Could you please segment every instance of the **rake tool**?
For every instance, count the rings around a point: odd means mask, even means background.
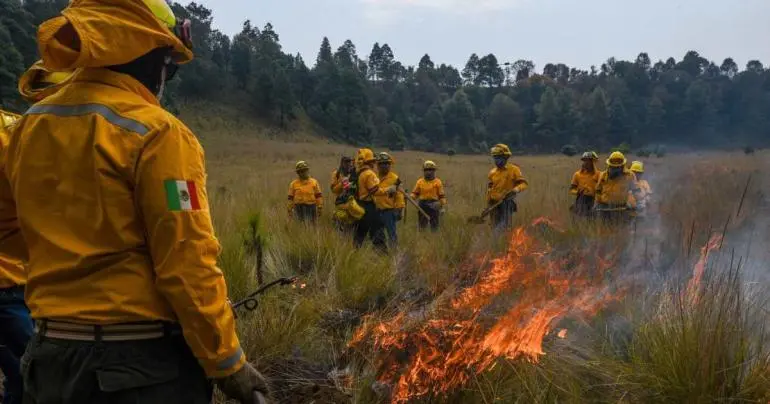
[[[430,216],[420,207],[418,202],[413,199],[407,192],[401,188],[400,189],[401,181],[399,178],[396,185],[398,188],[398,192],[402,193],[407,201],[411,203],[418,211],[424,218],[430,221]]]
[[[480,215],[468,217],[467,222],[473,224],[485,224],[485,218],[491,214],[495,209],[501,205],[516,193],[512,191],[507,194],[501,199],[488,207],[482,211]]]

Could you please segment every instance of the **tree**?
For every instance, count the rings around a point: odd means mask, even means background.
[[[321,45],[316,61],[317,67],[325,64],[330,64],[333,62],[333,58],[331,45],[327,37],[324,37],[322,41]]]
[[[521,107],[506,94],[498,93],[494,98],[488,109],[486,116],[486,126],[490,136],[508,141],[514,140],[519,143],[524,116]]]
[[[582,133],[581,139],[581,143],[602,146],[607,145],[608,141],[609,123],[609,114],[606,95],[602,88],[596,87],[594,91],[585,97],[581,105],[580,115],[580,125]]]
[[[494,54],[490,54],[485,56],[478,61],[478,72],[474,84],[490,87],[501,87],[505,78],[504,73],[498,62],[498,61]]]
[[[382,50],[380,47],[379,43],[375,43],[370,53],[368,60],[368,73],[367,77],[371,80],[375,82],[379,80],[380,67],[382,63]]]
[[[477,78],[479,75],[479,58],[474,52],[470,57],[465,66],[462,72],[462,76],[464,80],[466,85],[473,85],[477,83]]]
[[[475,126],[475,116],[473,108],[466,93],[460,88],[444,106],[444,120],[446,127],[446,135],[452,139],[454,143],[465,149],[469,148],[474,134]]]
[[[446,140],[445,137],[446,132],[445,123],[442,110],[440,104],[436,103],[431,106],[423,119],[423,126],[425,129],[425,135],[431,144],[436,145]]]
[[[726,58],[723,62],[720,67],[720,71],[726,76],[731,79],[734,78],[738,71],[738,66],[732,58]]]

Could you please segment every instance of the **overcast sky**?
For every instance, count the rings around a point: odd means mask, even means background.
[[[720,64],[725,57],[733,57],[742,69],[748,60],[758,59],[767,65],[770,60],[770,0],[197,0],[213,10],[215,27],[230,35],[239,32],[245,18],[260,27],[269,22],[273,23],[285,52],[301,53],[308,64],[313,64],[323,35],[329,37],[335,50],[346,39],[352,39],[362,59],[368,55],[374,42],[388,43],[394,51],[396,58],[405,65],[416,65],[422,55],[428,53],[435,63],[451,63],[461,68],[471,53],[485,54],[494,53],[501,62],[523,59],[533,60],[539,72],[547,62],[559,62],[586,69],[592,65],[600,66],[610,55],[620,59],[633,59],[643,50],[655,61],[673,56],[679,61],[688,50],[696,50],[703,56]]]

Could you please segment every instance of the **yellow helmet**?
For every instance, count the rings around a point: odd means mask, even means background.
[[[357,162],[362,163],[370,163],[376,161],[376,159],[372,150],[367,148],[363,148],[358,150],[357,159],[356,157]]]
[[[191,21],[187,19],[179,21],[174,14],[169,4],[164,0],[141,0],[158,20],[162,22],[176,38],[180,40],[187,50],[191,51],[193,47],[191,27]],[[189,61],[186,52],[181,52],[175,49],[174,56],[175,61],[183,63]]]
[[[20,116],[12,113],[1,110],[0,111],[0,129],[7,127],[11,125],[17,121],[20,117]]]
[[[610,167],[622,167],[626,165],[627,160],[624,155],[624,154],[618,151],[614,151],[616,152],[612,152],[606,162],[606,164]]]
[[[631,165],[630,170],[635,173],[644,173],[644,165],[642,162],[638,161],[633,161]]]
[[[21,96],[28,102],[33,103],[41,101],[57,91],[74,77],[76,70],[56,71],[52,71],[44,66],[42,60],[37,60],[19,79],[18,90]]]
[[[382,152],[377,155],[376,160],[378,164],[391,164],[395,163],[393,157],[388,153],[386,152]]]
[[[434,162],[430,160],[428,160],[424,162],[423,166],[423,170],[436,170],[437,168],[437,164]]]
[[[295,166],[295,169],[298,173],[300,171],[309,170],[309,166],[307,162],[305,161],[298,161]]]
[[[510,157],[512,154],[509,147],[507,145],[503,144],[497,144],[491,148],[490,152],[492,157]]]

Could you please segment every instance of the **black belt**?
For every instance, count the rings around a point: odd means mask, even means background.
[[[44,319],[36,321],[35,330],[38,336],[56,339],[80,341],[91,341],[95,342],[104,341],[109,342],[159,339],[170,335],[181,334],[181,328],[176,324],[161,322],[149,322],[102,325],[91,325],[49,320]]]

